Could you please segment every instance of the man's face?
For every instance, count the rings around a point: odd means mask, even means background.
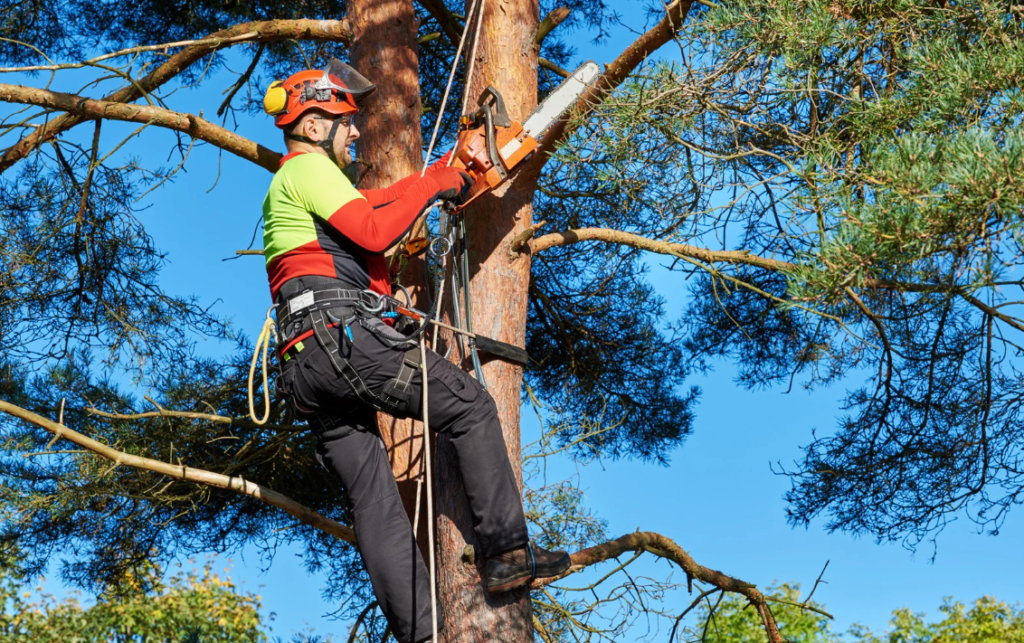
[[[343,168],[353,161],[352,154],[352,146],[359,137],[359,132],[352,119],[352,116],[342,116],[334,141],[334,151],[339,167]]]
[[[339,167],[343,168],[353,161],[350,149],[355,140],[359,138],[359,132],[352,119],[352,115],[329,117],[317,115],[309,118],[305,127],[308,136],[315,141],[322,141],[327,139],[336,119],[340,120],[333,143],[333,150]]]

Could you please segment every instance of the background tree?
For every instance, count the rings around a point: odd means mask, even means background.
[[[253,643],[267,640],[260,627],[265,624],[260,613],[260,597],[249,592],[241,592],[228,578],[219,576],[207,565],[202,572],[195,569],[164,579],[163,571],[154,566],[144,567],[142,575],[128,579],[117,587],[111,587],[99,594],[94,605],[84,607],[75,595],[60,600],[52,595],[32,592],[30,580],[19,574],[14,566],[0,567],[0,641],[7,643],[27,643],[33,641],[80,641],[92,643],[124,643],[141,642],[180,643],[191,639],[212,643]]]
[[[571,122],[552,128],[534,162],[509,187],[468,215],[477,330],[528,347],[536,364],[524,376],[548,423],[540,454],[557,451],[579,457],[635,457],[663,463],[691,430],[698,390],[683,383],[721,357],[736,361],[744,386],[822,386],[850,376],[868,383],[851,393],[837,434],[815,440],[791,472],[790,519],[800,524],[827,513],[830,527],[918,545],[960,512],[995,530],[1020,496],[1020,446],[1017,297],[1022,167],[1020,17],[1013,6],[985,1],[945,5],[741,1],[723,5],[653,4],[646,27],[585,95]],[[427,124],[440,109],[441,83],[470,8],[440,1],[331,4],[238,6],[194,2],[172,12],[139,3],[107,2],[102,16],[85,4],[20,3],[4,7],[2,57],[18,73],[38,72],[31,86],[0,84],[0,99],[13,104],[0,129],[11,145],[0,154],[0,293],[1,409],[31,423],[4,424],[3,541],[27,543],[29,568],[42,569],[54,551],[74,545],[83,555],[63,568],[69,582],[115,584],[152,556],[238,548],[246,543],[302,543],[309,567],[328,572],[328,594],[356,618],[371,601],[334,483],[318,470],[283,404],[275,404],[271,426],[261,428],[243,419],[247,342],[202,302],[163,293],[156,275],[163,260],[136,215],[136,199],[174,176],[196,146],[215,146],[273,171],[279,155],[197,115],[172,111],[173,92],[229,70],[227,49],[247,50],[218,113],[240,118],[258,102],[265,75],[318,64],[341,43],[404,82],[368,110],[371,121],[420,101]],[[585,25],[598,35],[616,18],[601,2],[581,0],[563,10],[519,0],[484,4],[483,33],[469,96],[488,82],[502,88],[514,117],[523,117],[574,56],[559,34]],[[633,599],[613,589],[603,598],[538,586],[531,620],[524,592],[487,605],[462,557],[460,495],[440,499],[444,598],[457,634],[499,628],[512,640],[524,640],[533,626],[544,640],[612,638],[631,617],[614,616],[599,629],[581,617]],[[698,565],[666,537],[642,532],[598,543],[599,525],[580,513],[583,527],[573,535],[575,570],[636,549],[670,559],[699,581],[697,591],[734,590],[754,603],[771,640],[779,640],[767,603],[753,587]],[[666,329],[661,300],[646,279],[644,253],[664,254],[690,290],[683,318]],[[485,367],[516,460],[522,373],[494,361]],[[160,128],[176,132],[170,169],[119,153],[123,135],[155,141]],[[364,127],[361,155],[374,161],[369,180],[386,165],[416,167],[416,155],[389,157],[392,132]],[[414,26],[420,57],[387,56],[359,40],[397,19],[405,52]],[[572,488],[534,490],[538,530],[556,507],[574,506]],[[42,89],[48,79],[86,66],[96,73],[73,96]],[[194,351],[196,333],[238,343],[238,354],[216,359]],[[648,62],[648,57],[675,39],[680,62]],[[78,59],[123,46],[130,51],[61,65],[44,56]],[[663,596],[675,586],[669,579],[646,586],[647,595]],[[103,100],[78,97],[98,82],[108,89]],[[55,435],[82,447],[56,451]],[[359,623],[381,635],[382,625],[369,616]],[[199,39],[168,46],[167,37]],[[671,622],[679,609],[656,612]]]
[[[986,643],[990,641],[1004,641],[1014,643],[1024,640],[1024,611],[1019,606],[1013,606],[989,596],[982,596],[968,606],[951,598],[947,599],[939,609],[942,619],[928,624],[923,616],[904,607],[894,611],[888,632],[880,636],[863,627],[855,627],[851,632],[853,639],[859,643],[938,643],[946,641],[961,641],[965,643]]]

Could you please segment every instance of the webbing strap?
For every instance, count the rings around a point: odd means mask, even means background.
[[[317,310],[310,315],[315,337],[322,347],[326,351],[334,369],[344,378],[359,399],[372,406],[378,406],[378,399],[368,388],[351,363],[340,354],[340,347],[328,329],[323,311]]]
[[[412,387],[412,379],[420,365],[420,346],[414,346],[405,353],[401,367],[396,377],[385,383],[379,398],[380,403],[378,408],[391,414],[400,409],[408,409],[411,403],[413,394]]]

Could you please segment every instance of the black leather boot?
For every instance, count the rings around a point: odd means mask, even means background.
[[[485,564],[484,577],[488,591],[495,592],[505,591],[528,583],[537,578],[545,578],[559,575],[570,569],[571,563],[569,555],[563,551],[550,552],[531,544],[524,547],[512,550],[489,558]]]

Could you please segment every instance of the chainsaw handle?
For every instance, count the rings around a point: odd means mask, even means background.
[[[485,104],[481,106],[485,121],[485,127],[484,127],[488,157],[492,165],[498,172],[502,180],[506,179],[508,175],[498,151],[496,141],[496,136],[494,124],[494,116],[490,104]]]
[[[481,94],[478,100],[478,106],[484,108],[492,103],[487,99],[492,99],[493,103],[493,124],[499,127],[511,127],[512,123],[507,111],[502,95],[492,86],[488,85]]]

